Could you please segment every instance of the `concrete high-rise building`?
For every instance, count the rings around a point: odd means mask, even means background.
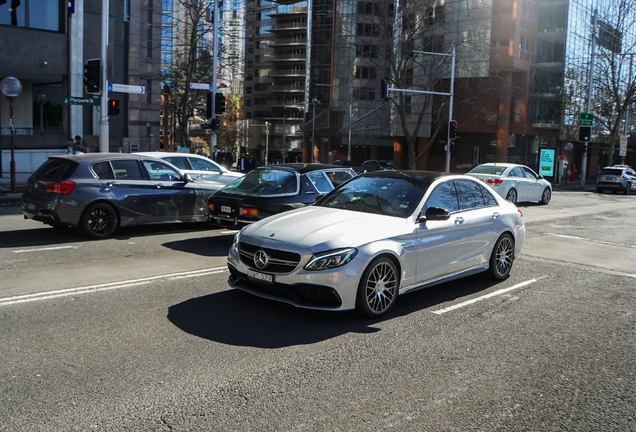
[[[94,151],[93,139],[99,139],[99,106],[72,103],[80,99],[88,99],[83,82],[85,60],[101,57],[101,0],[72,0],[67,3],[54,0],[28,0],[14,1],[0,2],[0,77],[13,76],[21,80],[23,91],[14,101],[15,148],[19,150],[63,149],[68,138],[79,135],[83,137],[90,151]],[[159,88],[156,84],[159,73],[159,15],[152,0],[133,3],[127,0],[110,1],[108,60],[108,78],[110,83],[145,86],[145,94],[110,93],[104,96],[120,101],[120,114],[109,119],[110,131],[109,147],[110,151],[159,148]],[[4,149],[8,148],[8,101],[0,95],[0,138]]]

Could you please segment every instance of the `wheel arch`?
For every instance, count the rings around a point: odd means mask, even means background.
[[[97,204],[104,204],[108,205],[113,208],[117,216],[117,224],[116,228],[119,228],[121,224],[122,218],[118,207],[108,199],[99,198],[99,199],[94,200],[87,204],[81,213],[79,221],[83,219],[87,211],[92,205]]]

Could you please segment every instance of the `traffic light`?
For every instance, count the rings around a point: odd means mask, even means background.
[[[84,76],[84,84],[86,93],[89,94],[97,95],[101,94],[102,80],[102,64],[101,59],[91,59],[87,60],[84,66],[85,71]]]
[[[215,95],[214,114],[217,116],[223,115],[225,111],[226,107],[226,99],[223,93],[217,91]]]
[[[449,120],[448,138],[452,141],[454,141],[457,137],[457,121],[453,120]]]
[[[213,130],[215,131],[220,129],[220,122],[218,119],[214,118],[215,119],[212,119],[210,123],[211,125],[211,130]]]
[[[591,138],[591,126],[580,126],[579,129],[579,137],[578,141],[581,142],[590,142]]]
[[[381,98],[385,100],[389,98],[389,95],[388,84],[386,80],[387,79],[381,79],[380,82],[380,92]]]
[[[208,92],[206,98],[206,119],[208,119],[212,118],[212,93],[210,92]]]
[[[120,111],[119,102],[118,100],[110,99],[108,101],[108,116],[113,116],[118,115]]]

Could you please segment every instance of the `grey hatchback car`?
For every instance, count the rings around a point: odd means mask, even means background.
[[[193,181],[189,175],[180,173],[176,167],[161,160],[144,156],[114,153],[91,153],[51,157],[29,177],[21,202],[24,217],[57,227],[67,226],[80,228],[87,236],[98,239],[110,236],[119,227],[152,223],[187,222],[203,222],[207,220],[207,197],[214,192],[214,187],[202,182]]]
[[[605,167],[598,173],[597,177],[596,188],[598,193],[601,193],[608,189],[613,193],[620,191],[627,195],[631,194],[632,190],[636,190],[636,172],[628,166],[619,166]]]

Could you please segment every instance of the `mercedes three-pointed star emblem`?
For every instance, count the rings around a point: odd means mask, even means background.
[[[254,262],[257,268],[262,269],[266,268],[268,266],[270,257],[269,256],[266,252],[262,250],[258,250],[255,254],[254,257]]]

